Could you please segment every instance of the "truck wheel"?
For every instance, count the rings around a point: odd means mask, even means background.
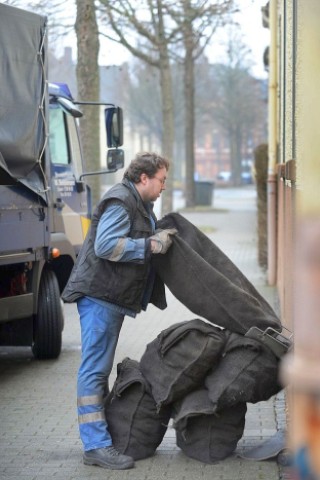
[[[38,310],[34,322],[34,330],[32,350],[34,357],[38,359],[53,359],[58,357],[61,351],[63,322],[63,315],[59,288],[57,279],[53,271],[48,270],[44,270],[41,277],[38,302]]]

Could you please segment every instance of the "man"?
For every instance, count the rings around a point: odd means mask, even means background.
[[[133,467],[134,463],[132,458],[117,451],[113,446],[104,414],[103,399],[114,359],[115,351],[122,323],[125,315],[134,317],[152,301],[157,306],[162,309],[166,307],[164,286],[151,267],[150,262],[152,254],[165,254],[172,243],[171,237],[177,230],[171,229],[156,232],[156,218],[153,212],[153,203],[165,188],[166,177],[170,163],[164,158],[154,153],[142,153],[137,155],[124,174],[122,182],[112,187],[104,196],[95,210],[89,231],[62,297],[67,302],[77,301],[81,327],[82,354],[78,377],[77,393],[78,397],[78,415],[80,436],[84,446],[83,460],[86,465],[96,465],[111,469],[125,469]]]

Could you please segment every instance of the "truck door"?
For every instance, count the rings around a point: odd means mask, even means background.
[[[89,225],[89,207],[88,202],[89,194],[89,190],[85,183],[79,182],[79,178],[82,172],[81,149],[78,135],[78,131],[75,118],[63,111],[59,105],[55,104],[50,104],[50,119],[49,126],[50,130],[49,141],[51,163],[53,212],[53,236],[65,236],[74,248],[76,255],[82,244]]]

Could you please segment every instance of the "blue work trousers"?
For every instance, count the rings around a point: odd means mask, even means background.
[[[85,451],[104,447],[112,445],[112,441],[104,415],[104,398],[108,388],[108,380],[113,365],[115,352],[121,327],[125,316],[116,305],[103,305],[83,296],[77,303],[81,326],[81,337],[82,347],[81,364],[78,372],[77,395],[79,429],[81,438]]]

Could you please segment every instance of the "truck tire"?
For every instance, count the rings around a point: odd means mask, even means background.
[[[44,270],[41,277],[38,301],[38,309],[34,321],[34,330],[32,350],[34,357],[38,359],[55,359],[60,355],[62,342],[63,316],[60,294],[58,283],[55,273],[50,270]]]

